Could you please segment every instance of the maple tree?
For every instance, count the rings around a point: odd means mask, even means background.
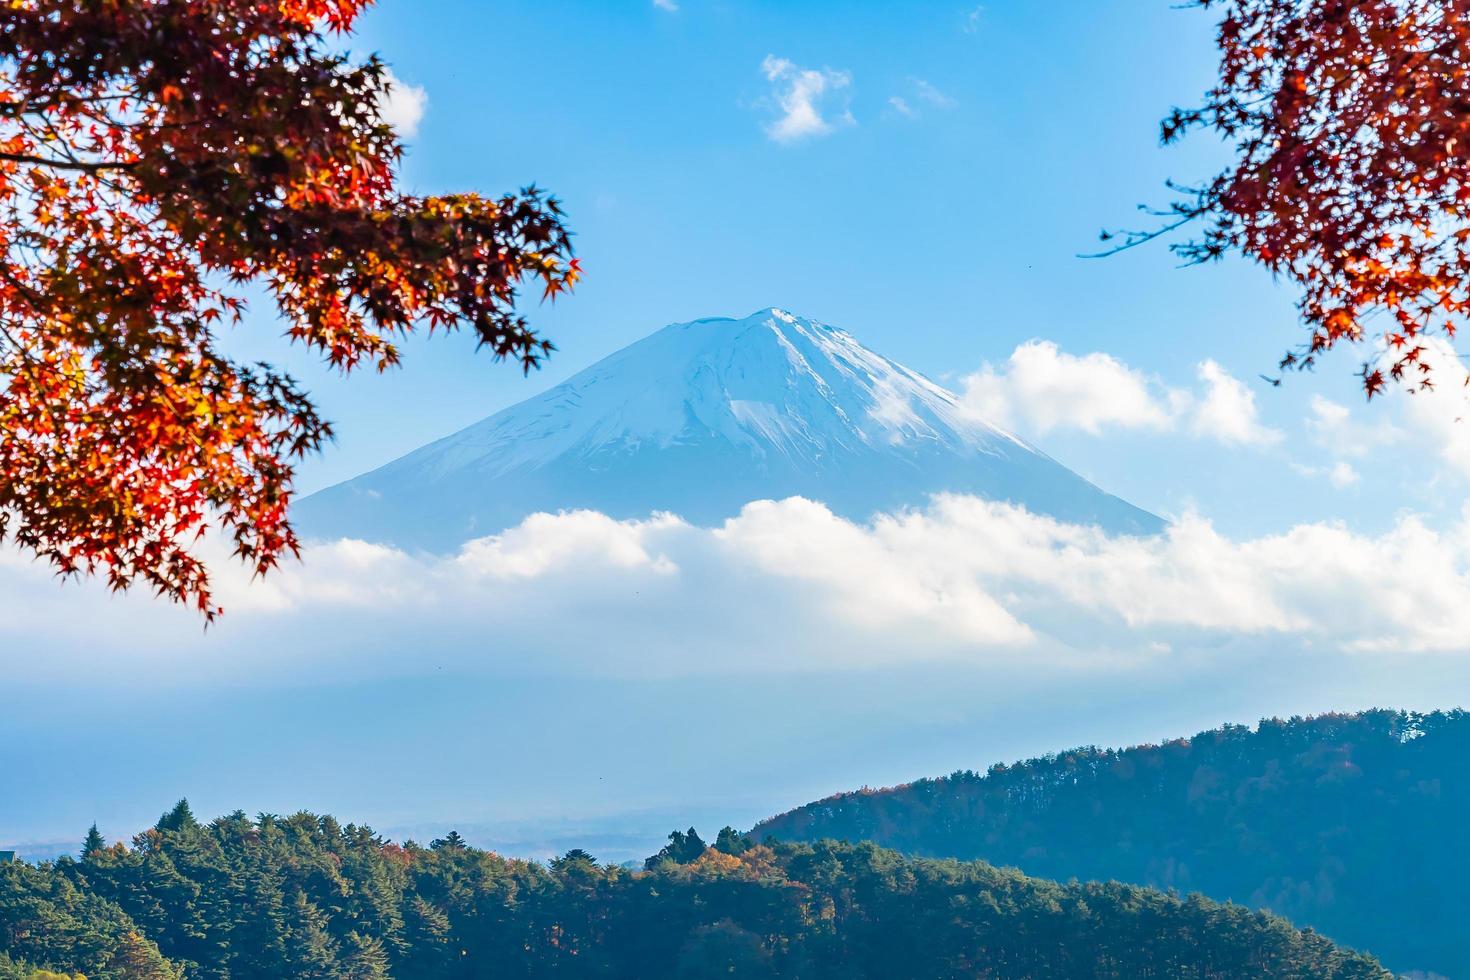
[[[320,351],[344,372],[364,364],[383,370],[399,360],[393,340],[417,328],[469,328],[493,354],[531,368],[552,349],[515,310],[519,285],[531,280],[550,298],[575,283],[579,270],[557,202],[534,188],[492,201],[472,194],[414,197],[395,186],[401,143],[380,115],[389,77],[378,59],[356,61],[331,49],[328,34],[349,31],[368,0],[13,0],[0,7],[0,536],[50,561],[62,574],[103,573],[116,590],[141,583],[214,617],[208,571],[197,550],[207,527],[228,532],[236,555],[261,574],[298,547],[288,516],[295,463],[330,436],[331,429],[296,382],[267,365],[237,363],[218,349],[217,332],[242,314],[241,288],[254,284],[272,295],[291,337]]]
[[[1452,339],[1470,313],[1470,4],[1463,0],[1192,0],[1196,5],[1223,13],[1218,27],[1219,79],[1198,108],[1176,109],[1162,123],[1162,141],[1168,144],[1199,128],[1211,128],[1234,146],[1231,165],[1208,182],[1195,186],[1170,185],[1181,194],[1170,207],[1153,213],[1170,219],[1152,230],[1124,232],[1115,252],[1202,221],[1203,234],[1172,246],[1187,262],[1206,262],[1239,251],[1300,286],[1299,310],[1309,337],[1282,360],[1283,369],[1309,368],[1340,342],[1377,342],[1384,350],[1364,363],[1361,374],[1369,399],[1397,380],[1413,391],[1434,385],[1428,336]]]

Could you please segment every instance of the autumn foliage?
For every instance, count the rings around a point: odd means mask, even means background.
[[[1371,355],[1361,374],[1369,398],[1395,380],[1414,390],[1434,384],[1424,339],[1436,333],[1452,339],[1470,313],[1470,4],[1465,0],[1194,0],[1199,6],[1221,12],[1219,81],[1197,109],[1175,109],[1161,126],[1166,144],[1197,128],[1212,128],[1235,148],[1230,167],[1202,186],[1175,188],[1184,194],[1164,213],[1172,219],[1163,228],[1125,234],[1123,248],[1202,220],[1203,234],[1173,247],[1190,262],[1207,261],[1238,250],[1302,288],[1299,310],[1309,336],[1283,360],[1283,368],[1312,368],[1324,353],[1344,341],[1366,341],[1384,349]]]
[[[379,116],[388,76],[377,60],[355,62],[332,51],[325,34],[349,29],[369,0],[17,0],[0,7],[0,534],[69,573],[102,573],[116,589],[140,582],[215,615],[198,543],[208,526],[224,528],[240,558],[262,573],[298,546],[287,517],[295,462],[330,436],[330,429],[295,382],[267,366],[237,363],[219,351],[217,333],[241,315],[240,290],[249,283],[271,294],[292,338],[317,349],[342,370],[395,364],[394,338],[420,327],[469,327],[494,355],[531,367],[551,349],[516,312],[517,286],[530,279],[549,297],[573,285],[579,271],[556,202],[533,190],[493,201],[476,196],[416,197],[399,191],[394,176],[402,146]]]

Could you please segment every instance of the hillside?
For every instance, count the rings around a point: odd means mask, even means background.
[[[1470,813],[1470,717],[1460,711],[1428,715],[1375,710],[1360,714],[1262,721],[1256,729],[1233,725],[1190,738],[1124,750],[1084,749],[883,790],[842,794],[770,819],[756,828],[755,836],[790,841],[830,838],[873,841],[909,854],[984,860],[1046,878],[1123,881],[1194,892],[1271,910],[1353,947],[1370,949],[1392,968],[1470,978],[1470,895],[1456,883],[1470,873],[1470,846],[1462,830]]]
[[[369,473],[301,500],[294,514],[303,530],[315,537],[353,537],[435,550],[453,549],[469,538],[496,533],[538,511],[594,509],[623,519],[669,510],[697,523],[719,523],[753,500],[805,496],[853,519],[866,519],[876,511],[923,504],[933,492],[951,491],[1010,501],[1069,522],[1098,524],[1120,533],[1151,533],[1164,527],[1160,519],[1109,495],[1015,436],[974,416],[951,391],[870,350],[842,330],[774,308],[741,319],[711,318],[671,325],[587,368],[564,383]]]
[[[758,845],[727,830],[713,848],[680,833],[644,873],[604,867],[575,851],[545,867],[474,850],[452,835],[427,847],[386,843],[370,830],[307,814],[251,820],[238,813],[201,827],[183,803],[130,846],[95,847],[80,861],[0,867],[0,978],[31,978],[34,965],[84,973],[93,980],[159,980],[179,976],[216,980],[525,977],[842,977],[1195,977],[1384,978],[1377,963],[1269,915],[1124,885],[1058,885],[985,864],[908,859],[868,844]]]

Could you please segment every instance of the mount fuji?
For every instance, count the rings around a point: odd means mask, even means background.
[[[1112,533],[1149,534],[1163,529],[1163,520],[1103,491],[1021,439],[974,416],[952,392],[860,345],[851,334],[772,307],[742,319],[712,318],[671,325],[593,365],[564,383],[379,468],[301,500],[297,508],[298,527],[309,537],[354,537],[432,551],[452,550],[469,539],[499,532],[535,512],[592,508],[621,519],[668,511],[700,524],[720,523],[752,500],[806,496],[853,520],[925,502],[930,494],[951,491],[1008,501],[1067,522],[1095,524]]]

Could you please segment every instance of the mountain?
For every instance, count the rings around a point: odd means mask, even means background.
[[[0,865],[0,980],[38,980],[38,966],[104,980],[262,980],[266,978],[451,980],[490,977],[627,980],[726,978],[874,978],[1317,978],[1389,980],[1379,963],[1276,917],[1233,906],[1120,884],[1056,884],[983,864],[910,859],[868,844],[757,845],[727,829],[710,848],[694,834],[671,834],[671,847],[640,872],[599,864],[592,855],[573,850],[547,866],[505,859],[469,846],[454,832],[426,846],[386,842],[369,828],[307,813],[249,818],[241,811],[201,825],[182,803],[130,846],[118,845],[48,865]]]
[[[799,495],[822,501],[844,516],[864,520],[877,511],[922,504],[932,492],[955,491],[1015,502],[1066,521],[1098,524],[1116,533],[1154,533],[1164,526],[1160,519],[1100,490],[1017,437],[973,416],[950,391],[865,348],[843,330],[769,308],[744,319],[713,318],[671,325],[593,365],[566,382],[351,481],[324,490],[298,503],[295,520],[307,536],[366,538],[433,550],[453,549],[469,538],[498,532],[535,512],[593,508],[620,518],[644,517],[662,509],[703,524],[721,522],[752,500]]]
[[[757,838],[797,841],[833,838],[870,841],[914,855],[984,860],[1048,878],[1120,881],[1190,891],[1267,909],[1357,948],[1370,949],[1393,969],[1470,978],[1470,895],[1463,883],[1470,875],[1470,845],[1462,831],[1470,817],[1470,716],[1462,711],[1425,714],[1373,710],[1367,713],[1262,721],[1257,728],[1230,726],[1190,738],[1119,751],[1085,748],[976,773],[967,771],[884,790],[841,794],[765,821],[752,832]]]

